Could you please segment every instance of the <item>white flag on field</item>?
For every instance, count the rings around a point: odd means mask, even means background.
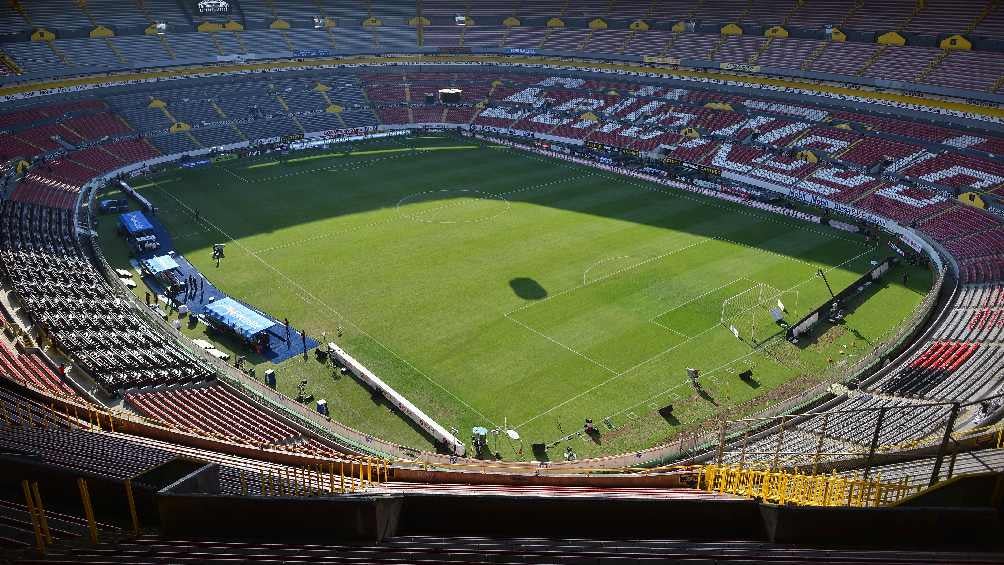
[[[739,331],[734,325],[730,325],[729,329],[738,340],[739,338]]]
[[[780,311],[785,312],[786,312],[786,308],[782,301],[779,298],[777,301],[777,306]]]

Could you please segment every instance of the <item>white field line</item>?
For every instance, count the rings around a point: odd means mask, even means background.
[[[635,263],[592,280],[585,284],[576,285],[558,293],[550,295],[543,299],[525,304],[507,313],[506,316],[513,314],[581,289],[585,287],[593,285],[619,275],[623,273],[686,250],[714,241],[714,238],[701,238],[698,241],[662,254],[648,258],[639,262]]]
[[[251,182],[245,177],[240,175],[228,167],[223,166],[219,168],[221,168],[226,172],[232,176],[236,178],[241,182],[245,184]]]
[[[223,237],[233,243],[268,269],[283,279],[292,287],[299,291],[307,304],[313,303],[323,307],[328,311],[336,316],[340,322],[352,327],[359,333],[365,336],[380,347],[459,403],[482,418],[493,426],[498,427],[496,423],[441,384],[419,369],[392,349],[370,334],[330,305],[317,297],[293,279],[263,259],[252,250],[231,236],[218,226],[211,222],[203,216],[202,222],[219,232]],[[163,191],[169,196],[189,211],[193,211],[191,207],[172,194]]]
[[[537,330],[521,321],[511,317],[506,313],[506,318],[521,326],[531,332],[557,345],[578,356],[604,370],[612,375],[618,374],[615,370],[610,368],[585,354],[580,352]]]
[[[686,339],[690,339],[688,338],[692,337],[671,327],[659,322],[654,319],[648,321],[649,322],[662,328],[678,335]]]
[[[675,346],[650,358],[626,370],[623,374],[630,372],[674,350],[679,346]],[[814,274],[803,281],[786,289],[782,290],[782,294],[795,289],[816,279],[816,275]],[[874,248],[870,248],[864,252],[853,257],[836,266],[830,268],[826,272],[830,271],[853,261],[862,256],[874,250]],[[698,334],[695,337],[702,335],[710,331],[720,327],[720,323],[716,323],[708,329]]]
[[[583,271],[583,275],[582,284],[584,286],[588,284],[587,279],[587,275],[589,271],[595,267],[605,263],[622,259],[626,259],[632,257],[629,255],[618,256],[610,257],[602,259],[596,261],[590,265]]]
[[[603,381],[553,406],[547,410],[527,420],[514,428],[518,429],[584,396],[588,395],[594,391],[621,378],[637,368],[655,358],[666,354],[718,328],[718,324],[689,338],[684,340],[677,344],[645,361],[618,373]]]
[[[615,381],[645,365],[672,352],[682,346],[720,327],[717,323],[707,329],[657,354],[621,372],[616,374],[586,390],[569,398],[541,413],[527,420],[516,427],[518,429],[544,416],[565,405],[593,392],[597,389]],[[828,272],[854,261],[862,256],[871,252],[876,248],[869,248],[868,250],[824,271]],[[817,275],[813,275],[805,280],[783,291],[787,292],[814,280]],[[745,357],[744,356],[732,360],[725,366]]]
[[[575,177],[571,177],[565,180],[576,180],[587,177],[599,176],[646,191],[656,192],[669,196],[699,202],[703,205],[727,210],[731,213],[737,213],[758,218],[763,222],[776,223],[836,239],[858,243],[858,241],[803,226],[797,223],[782,220],[771,215],[744,210],[741,206],[733,206],[704,200],[688,194],[630,180],[628,177],[600,172],[591,172]],[[207,220],[202,221],[219,232],[265,266],[302,291],[306,302],[312,301],[322,306],[405,364],[467,408],[490,422],[490,419],[444,387],[326,303],[319,299],[286,275],[265,261],[254,252],[235,240],[220,228]],[[521,427],[554,410],[636,369],[702,335],[717,328],[717,324],[710,328],[614,376],[536,416],[516,427]],[[531,303],[505,314],[506,317],[530,331],[586,359],[610,373],[610,369],[567,346],[509,316],[537,303]],[[567,169],[579,171],[587,168],[579,165],[567,165],[560,161],[529,156],[528,153],[507,149],[507,152],[519,154],[529,159],[553,165],[558,164]],[[306,174],[337,169],[337,165],[259,179],[250,182],[263,182],[280,179],[300,174]],[[411,154],[404,154],[370,160],[357,166],[348,166],[343,170],[351,170],[370,165],[382,160],[400,158]],[[655,257],[648,260],[590,282],[593,284],[662,257]],[[825,270],[826,273],[872,251],[871,247],[868,250],[841,264]],[[551,295],[539,303],[575,290],[582,287],[575,287],[555,295]],[[531,190],[538,187],[527,188],[496,194],[505,195]],[[709,238],[676,251],[681,251],[688,248],[717,238]],[[175,196],[168,194],[191,212],[192,209]],[[810,278],[794,286],[790,290],[809,282],[815,277]],[[774,252],[760,250],[769,253],[773,253],[792,260],[803,262]],[[726,366],[754,353],[730,361]],[[545,184],[554,184],[563,180]],[[281,247],[290,247],[293,243]]]
[[[650,396],[639,402],[609,415],[604,418],[613,418],[632,410],[674,391],[682,387],[689,386],[689,379],[684,378],[681,382]],[[721,370],[740,362],[757,354],[759,350],[753,350],[748,353],[712,369],[708,371],[702,371],[701,374],[702,379],[711,378],[717,385],[720,381],[712,376]]]
[[[456,189],[443,189],[423,191],[402,197],[395,205],[395,210],[400,217],[420,223],[433,224],[479,223],[492,220],[496,216],[507,213],[511,210],[511,202],[502,196],[473,189],[464,188]],[[470,220],[445,220],[423,219],[429,216],[446,209],[466,207],[484,200],[494,200],[504,203],[504,209],[489,216],[484,216]],[[422,204],[424,201],[406,202],[407,200],[430,194],[450,194],[452,193],[460,194],[460,196],[444,196],[445,199],[456,199],[455,201],[413,214],[406,213],[401,209],[402,205],[417,204]],[[472,194],[477,196],[467,196],[462,193]]]
[[[388,224],[396,222],[400,218],[390,218],[384,220],[376,221],[351,227],[341,230],[329,232],[322,234],[261,249],[256,253],[265,253],[299,246],[317,241],[348,234],[369,228]]]
[[[298,240],[261,249],[257,253],[266,253],[278,250],[290,248],[351,233],[373,227],[381,226],[397,222],[403,219],[411,219],[406,216],[399,215],[394,217],[348,228],[341,230],[329,232]],[[562,178],[545,182],[506,192],[492,193],[485,193],[491,196],[496,196],[505,201],[510,202],[505,197],[514,194],[533,190],[537,190],[551,186],[587,178],[594,175],[586,174],[578,176]],[[462,202],[448,204],[423,212],[423,215],[435,212],[462,204]]]
[[[746,277],[740,277],[704,293],[703,293],[652,317],[652,322],[672,312],[699,300],[713,293],[733,285],[740,281],[745,280],[755,284],[755,281]]]
[[[766,254],[776,256],[789,261],[803,264],[814,268],[819,266],[817,265],[804,260],[786,255],[782,253],[761,248],[757,246],[731,240],[727,238],[721,237],[720,240],[742,247]]]
[[[527,159],[554,165],[556,164],[571,170],[595,170],[594,175],[615,181],[619,184],[631,186],[642,191],[654,192],[673,197],[700,203],[701,205],[726,210],[733,213],[759,218],[764,223],[776,223],[802,231],[810,232],[827,237],[831,239],[866,245],[861,241],[845,237],[837,233],[819,230],[809,226],[804,222],[788,220],[777,214],[752,209],[736,204],[731,204],[708,197],[700,197],[682,190],[665,188],[656,184],[636,180],[628,176],[591,168],[585,165],[567,162],[561,159],[555,159],[542,157],[532,152],[506,147],[505,152],[522,155]]]
[[[655,192],[669,196],[697,202],[702,205],[727,210],[732,213],[758,218],[764,223],[776,223],[802,231],[809,232],[824,236],[834,240],[838,240],[865,245],[862,241],[844,237],[836,233],[831,233],[810,227],[804,222],[789,220],[782,216],[768,212],[762,211],[758,212],[752,209],[736,204],[728,204],[709,197],[702,198],[681,190],[667,189],[654,184],[644,184],[629,177],[615,174],[600,170],[597,175],[644,191]]]
[[[380,157],[375,157],[361,161],[347,164],[341,163],[317,168],[291,171],[287,173],[249,180],[248,183],[264,183],[296,176],[322,172],[342,172],[356,170],[369,167],[383,161],[397,159],[409,156],[411,154],[404,153]]]

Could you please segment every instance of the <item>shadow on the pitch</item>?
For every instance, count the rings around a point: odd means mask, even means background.
[[[510,280],[509,284],[515,294],[522,299],[531,300],[542,300],[548,296],[548,292],[534,279],[525,277],[518,277]]]
[[[714,406],[719,406],[719,402],[714,399],[706,390],[702,388],[698,388],[697,391],[698,396],[707,402],[711,403]]]
[[[680,426],[680,421],[673,413],[673,405],[671,404],[657,410],[657,412],[669,425],[674,426]]]
[[[887,275],[885,279],[880,279],[867,286],[863,291],[844,301],[843,306],[845,318],[836,324],[830,322],[826,319],[825,312],[821,312],[821,321],[814,326],[810,331],[800,337],[796,345],[803,350],[814,344],[823,340],[823,336],[834,327],[839,326],[845,331],[850,333],[856,338],[864,341],[867,345],[872,345],[872,341],[858,330],[847,325],[846,316],[854,312],[882,289],[890,288],[892,275]],[[891,269],[890,272],[897,272]]]

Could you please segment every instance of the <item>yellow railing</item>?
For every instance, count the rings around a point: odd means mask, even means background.
[[[857,479],[838,475],[834,473],[813,475],[784,470],[775,471],[745,468],[738,466],[707,465],[698,472],[698,488],[713,493],[739,495],[779,504],[790,504],[802,506],[830,506],[871,507],[888,506],[920,491],[921,487],[909,486],[905,477],[899,482],[883,482],[880,476],[873,479]]]
[[[388,460],[372,458],[355,463],[347,462],[319,464],[305,467],[287,467],[279,469],[257,470],[258,482],[257,489],[249,486],[249,477],[253,476],[252,472],[241,470],[239,476],[241,495],[282,496],[293,496],[306,497],[363,492],[375,487],[380,483],[389,480],[390,465]]]

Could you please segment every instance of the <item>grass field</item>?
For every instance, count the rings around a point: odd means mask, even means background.
[[[740,342],[720,322],[723,301],[752,289],[778,289],[791,322],[829,297],[816,269],[824,269],[835,290],[843,288],[889,252],[855,236],[685,194],[592,169],[447,136],[365,142],[335,151],[223,162],[207,169],[169,171],[135,183],[141,192],[158,205],[180,251],[218,286],[234,296],[330,340],[341,327],[340,344],[444,426],[457,428],[465,441],[473,425],[516,427],[527,444],[557,441],[581,429],[584,417],[594,418],[602,431],[598,438],[571,437],[555,446],[554,457],[570,444],[580,457],[638,449],[661,442],[730,406],[742,404],[746,411],[823,379],[836,366],[870,351],[910,315],[931,285],[929,272],[913,267],[905,287],[900,266],[846,320],[801,349],[775,339],[780,331],[764,309],[735,319],[744,339]],[[293,359],[278,367],[281,389],[289,394],[304,375],[314,396],[328,399],[334,419],[393,441],[427,449],[429,441],[351,378],[337,378],[312,359]],[[107,219],[100,227],[108,259],[119,266],[128,260]],[[695,395],[686,378],[686,367],[700,368],[706,395]],[[227,256],[218,270],[209,255],[212,243],[227,242]],[[735,374],[752,367],[755,381],[745,384]],[[758,344],[771,341],[770,355],[753,347],[749,330]],[[674,415],[663,418],[657,409],[672,402]],[[505,458],[519,458],[511,446],[499,446]]]

